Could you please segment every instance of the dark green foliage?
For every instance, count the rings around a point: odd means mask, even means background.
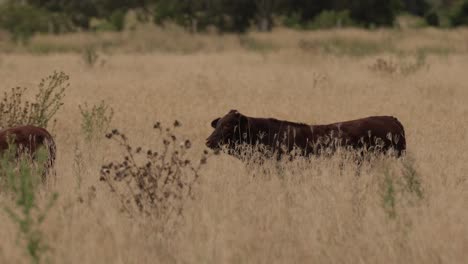
[[[302,27],[301,17],[299,13],[289,13],[283,20],[283,25],[287,27],[294,28],[298,29]]]
[[[156,5],[154,9],[154,22],[158,24],[162,24],[168,20],[172,21],[187,28],[195,28],[199,26],[195,24],[208,15],[206,14],[207,10],[201,5],[199,5],[197,1],[186,0],[178,1],[160,0],[156,1]]]
[[[285,2],[285,0],[257,0],[253,2],[255,2],[256,12],[255,20],[256,20],[258,31],[271,31],[273,24],[273,16],[280,12],[280,8]]]
[[[107,20],[111,24],[112,24],[115,30],[122,30],[124,27],[124,20],[126,12],[131,9],[144,8],[147,4],[147,0],[66,0],[68,1],[60,0],[27,0],[26,2],[31,6],[59,14],[63,14],[66,15],[74,26],[86,30],[90,30],[90,22],[92,18],[99,18]]]
[[[308,22],[313,20],[315,16],[324,10],[333,10],[333,1],[326,1],[322,0],[318,1],[298,0],[292,0],[282,6],[287,15],[296,17],[300,22],[301,24],[305,24]]]
[[[463,0],[456,6],[455,7],[453,12],[450,18],[451,23],[453,26],[457,26],[468,25],[468,0]]]
[[[67,1],[57,0],[28,0],[27,3],[32,6],[59,13],[66,14],[74,26],[85,29],[89,29],[90,25],[90,19],[98,15],[96,7],[95,1],[91,0],[71,0]]]
[[[334,11],[332,10],[330,11],[324,11],[317,15],[312,22],[308,27],[311,28],[319,28],[323,29],[325,28],[344,27],[351,26],[355,24],[355,22],[351,19],[349,10],[338,11]]]
[[[432,10],[425,15],[425,20],[428,25],[436,27],[440,25],[439,16],[436,11]]]
[[[391,26],[396,16],[403,6],[400,0],[390,0],[386,1],[372,0],[353,0],[349,1],[341,0],[337,0],[327,1],[323,0],[319,1],[293,0],[286,5],[283,10],[287,16],[287,24],[294,24],[290,22],[292,21],[298,20],[303,27],[306,27],[311,24],[311,21],[318,20],[326,20],[331,21],[333,16],[337,18],[338,14],[342,15],[346,14],[346,11],[349,11],[349,15],[346,21],[350,22],[353,21],[358,25],[367,27],[376,26]],[[325,27],[330,27],[330,23],[325,23]]]
[[[244,32],[255,25],[259,31],[270,31],[274,25],[275,17],[282,17],[284,25],[296,28],[326,28],[351,25],[370,28],[384,26],[392,26],[397,15],[401,12],[407,12],[414,15],[424,17],[429,25],[436,26],[447,23],[445,19],[450,10],[455,9],[450,17],[451,24],[455,26],[467,24],[468,0],[450,1],[408,0],[289,0],[161,0],[26,0],[21,2],[10,0],[4,4],[0,4],[0,25],[13,33],[15,39],[26,39],[36,32],[44,31],[58,33],[79,29],[86,30],[113,30],[120,31],[125,28],[125,16],[129,10],[135,10],[139,21],[149,21],[150,17],[158,24],[163,25],[167,21],[175,22],[192,32],[204,31],[210,26],[214,26],[221,32]],[[94,18],[99,19],[104,24],[95,28],[91,28],[90,21]]]
[[[257,12],[255,2],[250,0],[246,0],[230,1],[228,0],[223,3],[221,11],[230,18],[228,21],[224,21],[222,31],[229,31],[242,32],[246,31],[250,24],[250,23],[254,18]]]
[[[405,10],[414,15],[420,16],[424,16],[429,10],[430,8],[430,4],[428,0],[403,0],[403,5]]]
[[[126,14],[124,10],[118,9],[111,14],[109,18],[109,21],[116,31],[121,31],[124,29],[125,23],[125,14]]]
[[[169,20],[183,26],[193,32],[205,30],[207,26],[212,25],[216,26],[221,32],[243,32],[247,30],[257,13],[257,6],[255,1],[247,0],[239,0],[235,1],[225,0],[212,1],[204,0],[183,0],[179,1],[165,0],[158,0],[155,5],[154,18],[155,23],[160,24]]]
[[[21,5],[10,3],[0,6],[0,26],[8,31],[12,34],[12,37],[15,42],[27,42],[35,33],[40,32],[46,32],[48,29],[48,25],[47,16],[46,12],[28,5]]]
[[[351,18],[361,25],[366,27],[379,26],[391,26],[395,18],[398,13],[402,8],[402,4],[400,0],[389,0],[385,1],[377,0],[353,0],[348,2],[350,3]]]

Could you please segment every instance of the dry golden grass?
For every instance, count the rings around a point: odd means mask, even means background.
[[[203,39],[209,47],[222,46],[219,50],[209,48],[183,55],[171,53],[127,53],[130,40],[111,55],[105,55],[106,63],[90,68],[84,63],[80,54],[70,53],[41,56],[22,53],[0,54],[0,75],[2,91],[14,86],[34,87],[40,79],[55,70],[61,70],[71,75],[71,84],[54,130],[58,149],[57,184],[39,194],[43,204],[48,192],[59,191],[59,200],[43,226],[52,249],[49,253],[52,263],[465,263],[468,250],[468,173],[468,107],[466,34],[431,30],[405,32],[345,30],[341,31],[306,33],[280,31],[271,35],[253,34],[248,37],[270,43],[277,48],[259,52],[242,49],[236,37],[182,36],[174,46],[191,46]],[[408,157],[401,161],[389,160],[376,161],[373,166],[365,166],[358,177],[352,163],[346,162],[341,169],[339,157],[280,165],[268,164],[261,168],[247,167],[240,161],[224,154],[213,157],[203,169],[196,200],[188,203],[179,224],[162,223],[155,217],[135,215],[131,217],[120,212],[118,203],[99,179],[99,169],[103,162],[119,156],[119,151],[106,140],[89,145],[83,142],[78,104],[96,104],[105,99],[115,110],[114,126],[127,133],[136,145],[155,140],[151,125],[157,120],[169,125],[175,118],[183,123],[183,134],[193,140],[192,158],[196,158],[204,148],[205,139],[211,132],[210,121],[234,108],[250,116],[266,116],[311,123],[325,123],[375,115],[395,115],[406,127]],[[414,52],[425,46],[441,47],[451,51],[442,55],[429,52],[422,66],[410,74],[376,72],[369,68],[379,57],[389,57],[397,62],[414,59],[411,55],[397,56],[391,51],[377,51],[367,56],[336,56],[322,50],[301,49],[297,44],[304,39],[326,41],[338,35],[342,39],[371,41],[380,45],[391,38],[398,49]],[[402,167],[411,160],[424,189],[423,200],[418,200],[396,187],[396,218],[389,218],[384,208],[385,179],[402,180]],[[16,228],[4,213],[0,211],[0,263],[25,263],[27,259],[16,238]],[[11,203],[8,197],[1,193],[0,203]],[[152,44],[138,38],[135,43]],[[148,41],[159,37],[148,35]],[[67,42],[66,38],[52,41]],[[73,45],[84,45],[79,40]],[[82,35],[94,42],[93,37]]]

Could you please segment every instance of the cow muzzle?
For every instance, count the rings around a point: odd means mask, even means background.
[[[211,136],[206,139],[206,146],[211,149],[216,150],[216,149],[220,149],[219,143],[220,142]]]

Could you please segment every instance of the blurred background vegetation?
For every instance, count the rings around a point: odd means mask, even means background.
[[[163,26],[169,23],[180,25],[191,33],[213,31],[221,34],[227,32],[243,33],[251,30],[270,31],[277,26],[281,26],[304,30],[313,29],[352,27],[372,28],[409,26],[414,27],[456,27],[468,24],[468,0],[313,0],[183,0],[16,0],[0,0],[0,31],[6,32],[11,40],[18,43],[27,43],[35,33],[60,34],[71,32],[95,31],[120,31],[133,28],[126,22],[128,13],[134,13],[137,22],[154,23]]]

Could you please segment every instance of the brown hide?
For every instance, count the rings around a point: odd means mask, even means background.
[[[366,150],[372,152],[386,152],[392,148],[399,157],[406,149],[405,131],[401,123],[393,116],[373,116],[354,120],[322,125],[310,125],[268,118],[255,118],[246,116],[233,109],[227,115],[212,121],[213,133],[208,137],[206,143],[212,150],[226,145],[228,149],[233,149],[240,144],[257,145],[262,145],[272,152],[281,154],[290,152],[294,149],[299,149],[302,156],[322,154],[325,149],[333,151],[338,147],[351,148],[357,150]]]
[[[9,146],[8,143],[11,142],[16,146],[17,150],[16,156],[25,155],[23,154],[29,155],[34,158],[37,150],[42,146],[46,147],[48,151],[48,161],[46,165],[46,171],[54,165],[56,153],[56,148],[55,143],[52,137],[48,131],[42,128],[29,125],[24,126],[19,126],[11,128],[0,130],[0,154],[7,150]]]

